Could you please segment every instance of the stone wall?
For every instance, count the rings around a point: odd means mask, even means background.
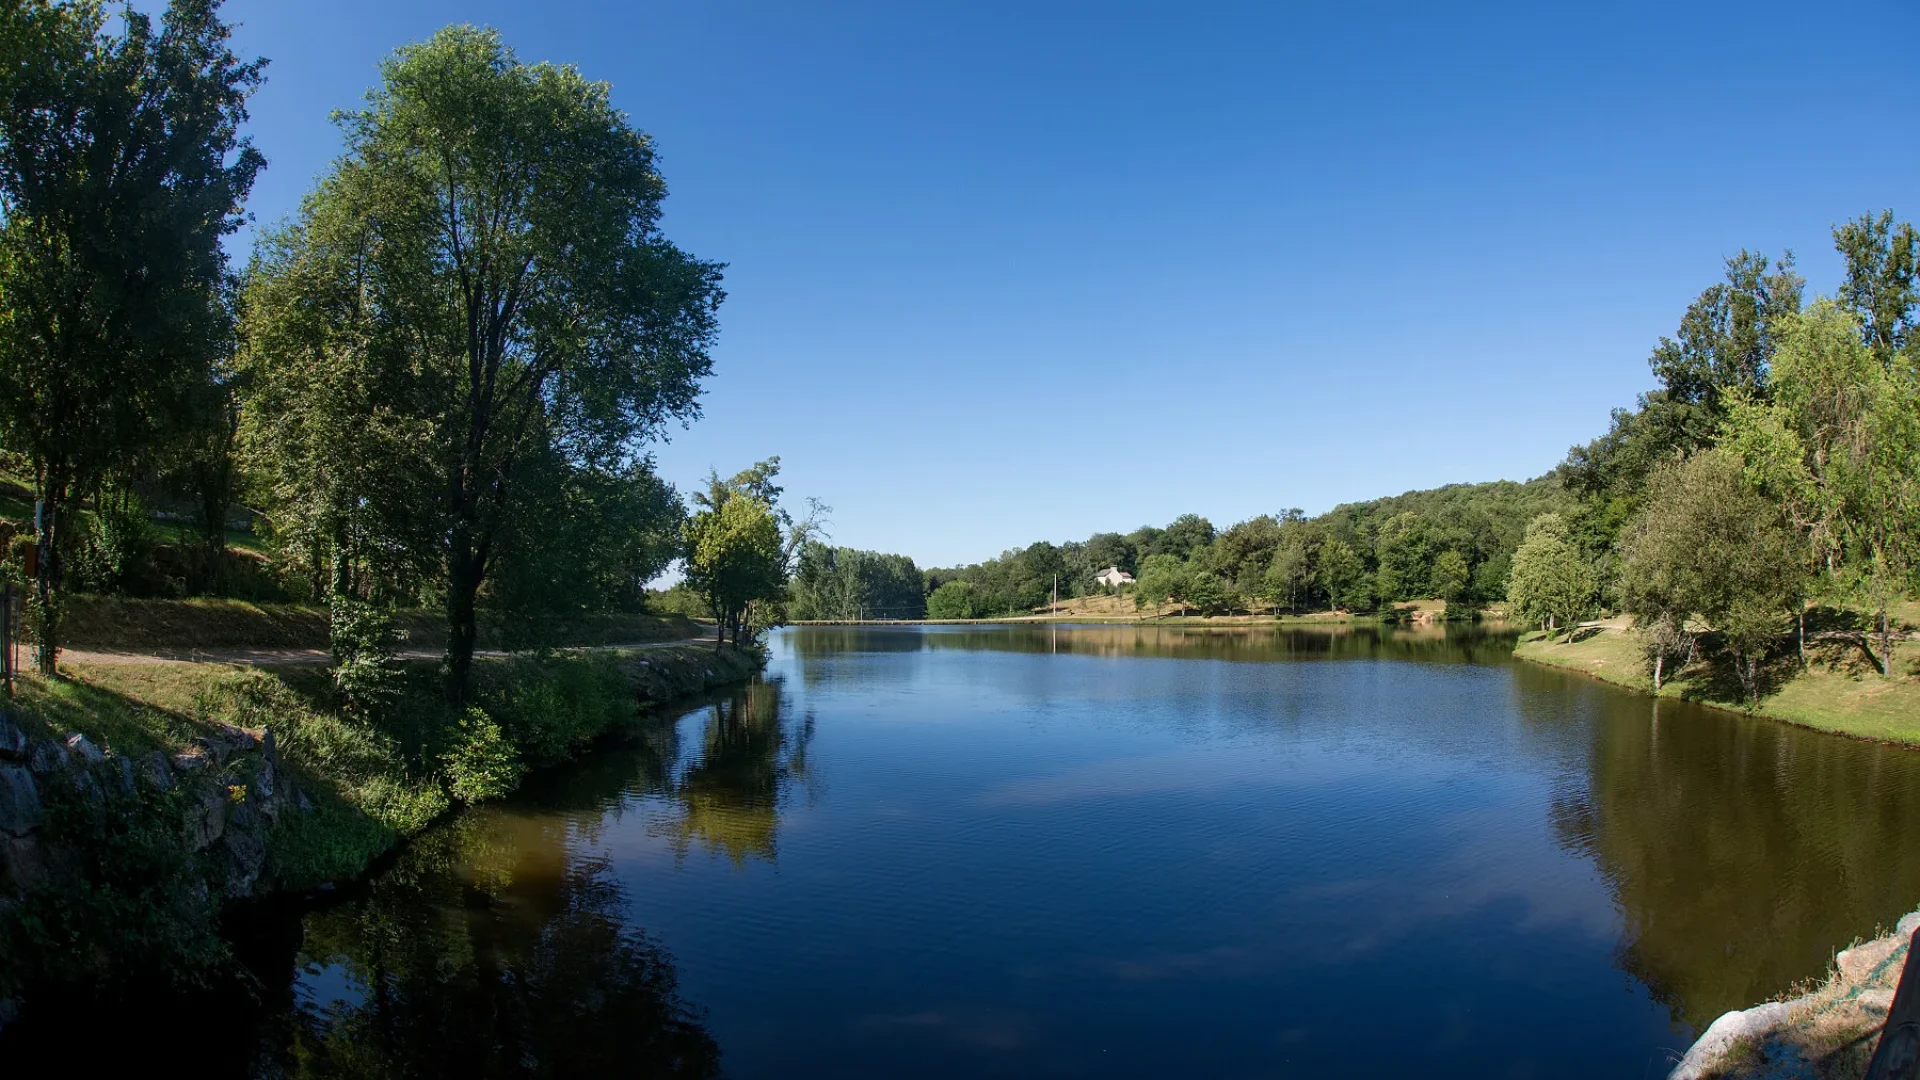
[[[132,806],[139,791],[178,794],[166,804],[180,808],[177,826],[182,848],[202,857],[193,862],[201,869],[194,899],[203,905],[252,894],[265,867],[267,830],[284,815],[311,812],[312,805],[280,764],[272,732],[214,724],[177,753],[152,752],[133,756],[105,751],[81,734],[29,736],[11,715],[0,711],[0,916],[36,889],[58,894],[70,887],[77,859],[68,845],[49,835],[46,820],[49,800],[65,792],[100,805]],[[17,1014],[16,1003],[0,996],[0,1027]]]

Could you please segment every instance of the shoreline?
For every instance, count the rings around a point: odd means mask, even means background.
[[[1370,615],[1320,614],[1300,616],[1199,616],[1195,615],[1129,616],[1060,614],[961,619],[794,620],[785,625],[811,627],[854,626],[938,626],[1079,624],[1156,626],[1169,625],[1228,627],[1252,626],[1392,624],[1398,621]]]
[[[1905,675],[1886,677],[1849,667],[1831,651],[1814,659],[1807,668],[1780,682],[1754,706],[1710,698],[1697,691],[1701,673],[1693,669],[1672,674],[1656,694],[1637,657],[1637,649],[1624,626],[1600,624],[1589,628],[1596,632],[1578,641],[1546,642],[1537,630],[1524,634],[1512,652],[1516,659],[1572,673],[1653,698],[1675,700],[1738,715],[1759,718],[1849,738],[1920,750],[1920,681]]]
[[[1668,1080],[1764,1080],[1781,1076],[1830,1078],[1857,1077],[1864,1074],[1879,1040],[1874,1033],[1883,1029],[1916,931],[1920,929],[1920,910],[1903,916],[1893,930],[1838,951],[1825,981],[1806,992],[1723,1014],[1705,1029],[1668,1075]]]

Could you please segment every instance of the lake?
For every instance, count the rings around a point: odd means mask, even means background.
[[[305,914],[277,945],[252,947],[270,1002],[254,1072],[301,1076],[504,1075],[954,1076],[1180,1076],[1661,1077],[1703,1024],[1823,973],[1834,951],[1915,907],[1920,889],[1920,755],[1648,697],[1510,659],[1511,637],[1478,629],[1025,626],[790,629],[776,634],[764,679],[671,717],[427,834],[354,895]]]

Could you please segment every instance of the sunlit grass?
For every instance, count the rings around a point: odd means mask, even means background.
[[[1750,711],[1757,714],[1810,727],[1875,740],[1920,745],[1920,678],[1914,674],[1920,647],[1908,641],[1896,650],[1896,676],[1881,677],[1857,647],[1823,642],[1811,650],[1809,668],[1797,671],[1790,661],[1774,668],[1787,676]],[[1651,679],[1634,633],[1620,625],[1590,629],[1547,642],[1537,632],[1522,639],[1514,653],[1520,658],[1582,672],[1638,691],[1652,692]],[[1746,710],[1740,702],[1711,688],[1703,663],[1671,675],[1660,689],[1661,696],[1687,699],[1720,707]]]

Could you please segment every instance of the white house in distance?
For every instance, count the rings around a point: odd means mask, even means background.
[[[1120,570],[1114,566],[1110,566],[1095,575],[1095,580],[1101,585],[1112,588],[1133,584],[1135,580],[1133,575]]]

